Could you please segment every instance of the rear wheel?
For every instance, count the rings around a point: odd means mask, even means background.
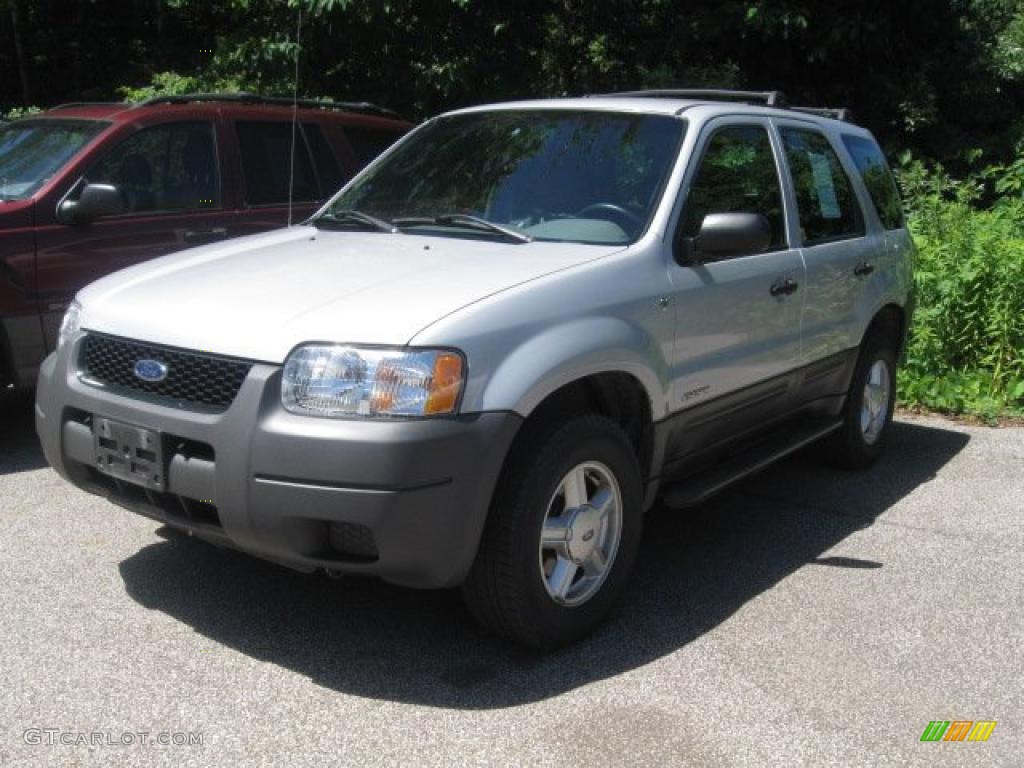
[[[642,527],[642,499],[640,473],[629,441],[618,425],[600,416],[588,415],[573,420],[546,435],[520,445],[510,458],[494,497],[478,555],[463,588],[464,601],[478,620],[498,634],[541,650],[562,646],[587,634],[619,605],[635,558]]]
[[[827,453],[830,463],[843,468],[856,469],[868,467],[880,456],[888,439],[895,402],[896,355],[891,341],[881,334],[875,334],[865,339],[842,413],[843,425],[827,441]]]

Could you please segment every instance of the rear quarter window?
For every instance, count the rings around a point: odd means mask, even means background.
[[[850,154],[867,189],[885,230],[901,229],[904,225],[904,216],[897,186],[883,154],[877,143],[871,139],[850,135],[843,135],[842,140]]]

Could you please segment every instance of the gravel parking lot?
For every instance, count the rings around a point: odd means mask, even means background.
[[[691,513],[652,512],[627,608],[591,640],[541,659],[493,640],[475,627],[453,592],[419,593],[356,578],[336,581],[296,573],[180,536],[65,484],[46,466],[35,441],[29,398],[0,394],[0,611],[0,765],[495,765],[564,766],[693,765],[1022,765],[1024,705],[1024,429],[965,428],[940,419],[900,418],[886,460],[868,473],[847,474],[824,469],[809,451],[766,471]],[[930,720],[998,720],[988,743],[920,743],[919,738]],[[202,744],[153,744],[160,734],[202,734]]]

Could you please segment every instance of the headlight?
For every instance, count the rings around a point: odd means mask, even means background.
[[[77,337],[80,331],[80,324],[81,306],[77,301],[73,301],[68,307],[64,315],[59,331],[57,348],[59,349]]]
[[[282,383],[282,401],[285,409],[296,414],[338,417],[410,417],[452,414],[456,411],[465,376],[465,364],[461,354],[455,351],[405,348],[366,348],[337,345],[306,345],[296,349],[286,360]]]

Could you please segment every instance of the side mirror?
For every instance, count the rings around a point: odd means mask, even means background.
[[[58,210],[58,217],[62,223],[71,224],[84,224],[89,223],[101,217],[121,214],[127,211],[121,190],[117,186],[110,184],[88,184],[82,190],[77,201],[66,200],[62,202]]]
[[[689,262],[698,261],[702,255],[712,260],[728,256],[757,254],[766,251],[771,243],[772,235],[770,221],[762,214],[733,212],[734,213],[715,213],[706,215],[697,234],[688,245]]]

